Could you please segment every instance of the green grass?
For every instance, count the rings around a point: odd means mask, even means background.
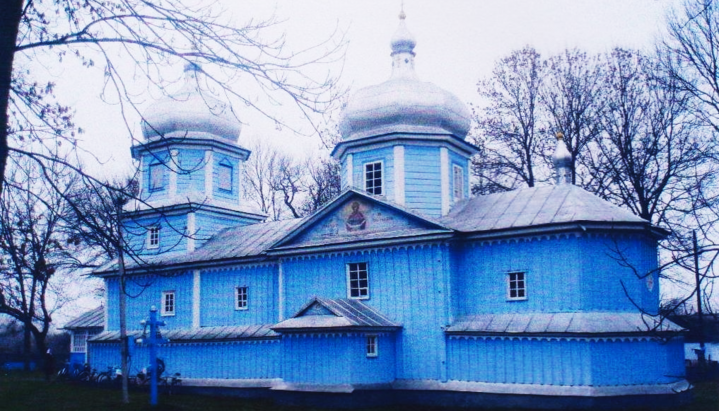
[[[169,411],[199,410],[206,411],[311,411],[309,408],[282,406],[267,400],[253,400],[224,397],[212,397],[193,395],[161,395],[159,407],[149,407],[149,394],[145,392],[130,391],[131,404],[121,404],[120,389],[104,389],[86,385],[68,382],[45,382],[41,373],[10,372],[0,374],[0,408],[4,411],[23,411],[27,410],[38,411],[60,411],[64,410],[83,411],[111,411],[146,410]],[[674,411],[719,411],[719,382],[698,383],[694,392],[694,402],[684,407],[672,409]],[[363,411],[427,411],[431,409],[412,407],[388,407],[368,409]]]

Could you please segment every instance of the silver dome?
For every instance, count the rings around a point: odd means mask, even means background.
[[[340,125],[340,131],[344,140],[353,140],[373,136],[397,132],[439,134],[451,134],[461,139],[465,138],[470,128],[471,116],[465,105],[453,94],[429,82],[423,82],[418,79],[414,70],[414,48],[416,41],[406,27],[402,13],[399,26],[391,41],[393,68],[391,78],[383,83],[361,89],[350,99],[344,111]]]
[[[148,140],[160,137],[219,138],[233,142],[237,142],[241,129],[241,124],[232,111],[231,106],[219,100],[200,87],[200,76],[202,72],[199,66],[189,62],[185,67],[185,84],[178,92],[157,101],[149,107],[143,115],[142,126],[143,136]]]

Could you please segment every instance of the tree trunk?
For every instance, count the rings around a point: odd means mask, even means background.
[[[126,303],[125,276],[124,254],[122,245],[122,234],[121,221],[122,205],[117,203],[117,216],[118,232],[117,245],[118,265],[119,285],[120,289],[119,296],[120,326],[121,358],[122,380],[122,403],[129,404],[128,379],[129,370],[128,365],[129,350],[127,334]]]
[[[8,111],[13,64],[16,42],[23,9],[24,0],[8,0],[3,2],[2,11],[0,14],[0,194],[2,190],[3,179],[8,155],[8,122],[9,120]]]
[[[30,363],[32,351],[31,334],[30,326],[26,322],[23,326],[23,366],[25,371],[30,371]]]

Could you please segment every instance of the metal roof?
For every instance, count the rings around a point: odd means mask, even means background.
[[[77,317],[66,324],[63,329],[73,330],[83,328],[104,328],[104,306],[100,306],[96,308],[86,312]]]
[[[245,325],[243,326],[224,326],[193,328],[189,329],[184,328],[178,329],[161,329],[161,335],[172,342],[193,341],[211,341],[234,340],[268,339],[279,337],[276,333],[270,329],[270,325]],[[89,342],[120,342],[120,331],[106,331],[90,338]],[[142,330],[133,330],[126,333],[134,339],[142,336]]]
[[[622,334],[654,332],[677,332],[685,330],[665,318],[661,322],[658,317],[654,317],[637,312],[574,312],[572,313],[525,313],[487,314],[469,316],[460,318],[447,328],[446,332],[450,334]]]
[[[562,185],[528,188],[476,197],[457,203],[448,214],[439,221],[450,227],[463,232],[489,231],[575,222],[632,223],[648,225],[649,222],[584,190],[577,186],[568,184]]]
[[[290,319],[281,322],[271,327],[272,329],[280,332],[284,331],[316,329],[377,328],[400,328],[401,324],[395,323],[380,312],[358,300],[346,299],[329,299],[318,297],[314,297]]]

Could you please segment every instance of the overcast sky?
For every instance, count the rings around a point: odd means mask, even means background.
[[[516,49],[530,44],[546,56],[574,47],[593,53],[605,52],[617,47],[651,49],[664,29],[666,13],[680,0],[513,0],[475,1],[465,0],[404,0],[406,24],[417,40],[416,72],[423,81],[429,81],[454,93],[465,102],[478,102],[475,85],[480,78],[489,76],[496,60]],[[320,42],[332,33],[337,26],[343,32],[348,43],[341,81],[355,89],[382,82],[389,78],[391,66],[389,41],[397,27],[401,0],[280,0],[275,2],[264,0],[227,1],[221,2],[236,21],[241,22],[251,17],[265,18],[273,14],[282,19],[290,45],[300,47]],[[84,160],[90,171],[110,177],[131,170],[130,149],[131,141],[119,115],[119,107],[101,102],[97,93],[103,81],[101,75],[65,66],[53,68],[58,82],[58,92],[64,103],[75,106],[77,123],[87,131],[81,137],[81,147],[96,155],[104,164],[100,165],[86,155]],[[278,133],[272,125],[243,112],[244,107],[234,107],[244,124],[240,144],[259,138],[304,155],[320,146],[319,139]],[[90,308],[98,302],[82,300],[79,309]],[[180,77],[182,66],[178,65],[175,76]],[[138,117],[133,128],[139,132]]]

